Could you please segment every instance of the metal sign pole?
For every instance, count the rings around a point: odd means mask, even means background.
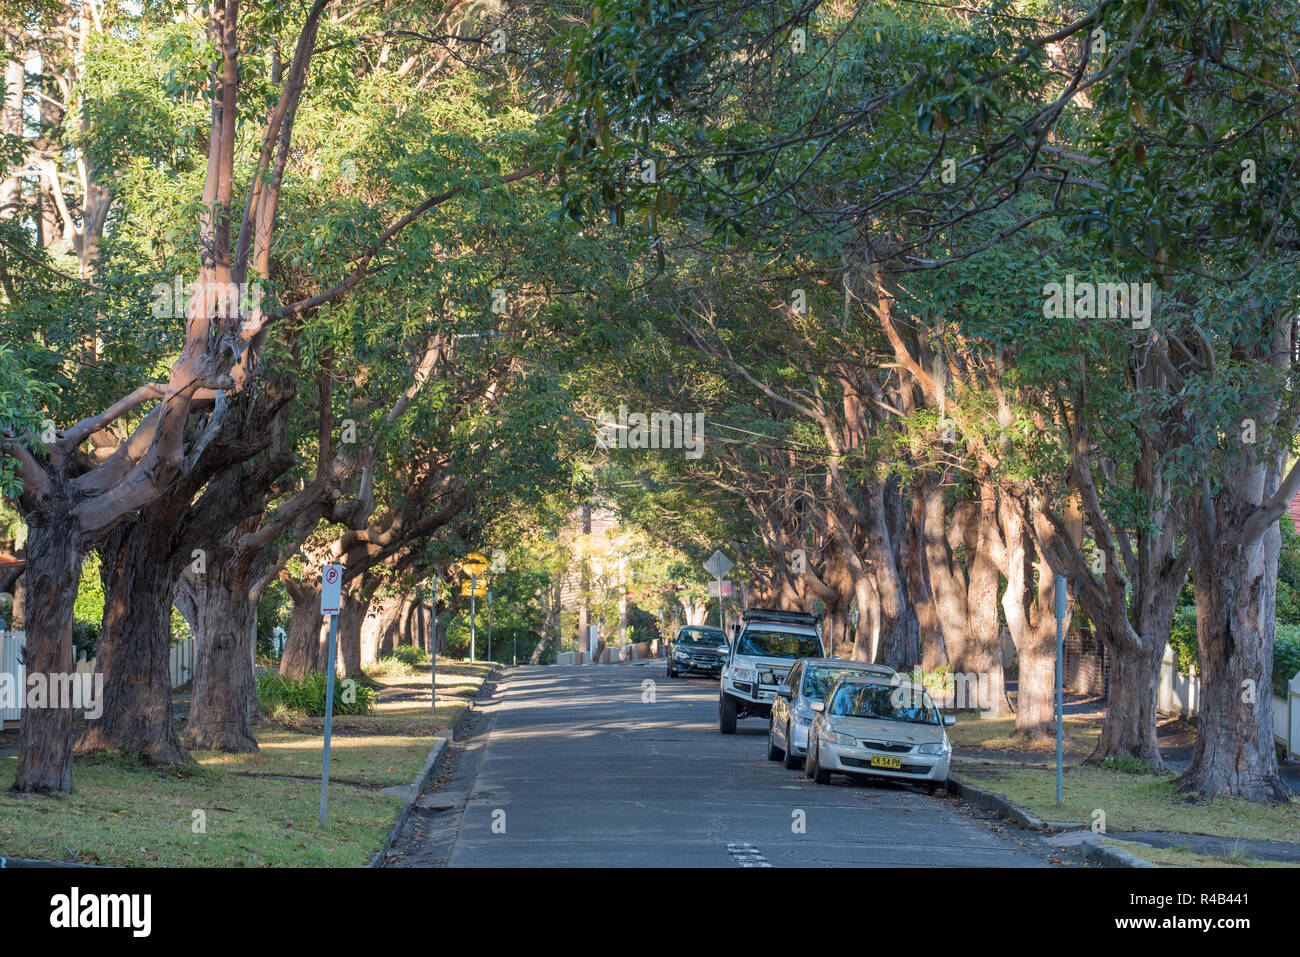
[[[488,648],[487,661],[493,661],[492,650],[492,592],[490,587],[487,592],[488,606]]]
[[[475,629],[477,578],[476,572],[472,572],[471,577],[471,646],[470,664],[475,663]]]
[[[322,773],[320,804],[320,825],[325,826],[327,818],[328,787],[330,768],[330,755],[332,728],[333,704],[335,684],[335,655],[338,614],[329,614],[330,620],[327,659],[327,691],[326,695]]]
[[[1056,805],[1063,804],[1063,660],[1064,620],[1067,608],[1066,599],[1066,578],[1058,575],[1055,580],[1055,610],[1057,621],[1056,690]]]

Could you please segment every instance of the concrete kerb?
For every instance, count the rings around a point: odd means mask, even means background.
[[[1080,848],[1085,860],[1095,862],[1107,867],[1126,868],[1154,868],[1158,866],[1142,859],[1122,849],[1104,843],[1101,839],[1094,837],[1087,837],[1080,844]]]
[[[413,805],[432,778],[451,741],[462,736],[471,714],[479,698],[494,691],[496,679],[502,674],[499,668],[486,676],[476,696],[469,700],[464,711],[453,727],[439,732],[422,768],[410,784],[382,789],[386,793],[394,794],[403,798],[404,803],[380,848],[366,864],[366,868],[378,868],[405,826]]]
[[[1013,803],[1002,795],[961,781],[950,777],[946,785],[949,792],[978,807],[995,811],[1014,820],[1020,827],[1032,830],[1043,830],[1045,825],[1042,820],[1027,810]]]

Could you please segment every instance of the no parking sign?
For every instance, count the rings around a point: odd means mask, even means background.
[[[341,578],[342,566],[338,564],[325,565],[322,572],[321,607],[321,615],[334,615],[340,611],[341,603]]]

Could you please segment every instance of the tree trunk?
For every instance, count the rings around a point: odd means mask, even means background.
[[[974,549],[967,549],[967,648],[959,667],[969,688],[973,684],[979,688],[978,707],[988,716],[1000,716],[1006,712],[1001,640],[998,618],[998,598],[999,570],[992,554],[997,533],[997,517],[991,502],[986,497],[973,531]]]
[[[166,498],[111,533],[102,549],[106,603],[96,659],[104,681],[103,713],[97,720],[90,720],[76,747],[78,752],[137,751],[145,764],[178,764],[193,760],[182,746],[174,728],[170,666],[170,619],[177,579],[171,560],[171,535],[176,527],[175,501]]]
[[[362,643],[362,627],[367,615],[369,602],[360,600],[345,590],[343,596],[343,606],[338,617],[336,643],[336,673],[340,676],[356,676],[361,674],[366,663]],[[326,645],[326,659],[329,653]],[[373,663],[373,656],[369,663]]]
[[[948,541],[944,496],[938,477],[926,479],[922,487],[924,511],[922,533],[927,571],[934,600],[933,605],[941,632],[948,663],[956,670],[961,670],[967,653],[967,603],[968,588],[964,569],[955,559]]]
[[[327,634],[320,611],[320,586],[290,581],[287,585],[293,604],[288,632],[280,666],[280,675],[299,681],[312,671],[322,671],[325,657],[324,645],[327,640]]]
[[[1207,798],[1225,794],[1263,803],[1285,802],[1292,794],[1279,774],[1273,740],[1271,682],[1275,625],[1277,566],[1281,540],[1276,520],[1255,543],[1245,543],[1223,531],[1216,542],[1206,542],[1206,528],[1197,529],[1202,538],[1194,568],[1201,683],[1196,742],[1191,764],[1180,779],[1180,788]],[[1229,527],[1226,515],[1219,514],[1216,523],[1221,530]]]
[[[234,752],[257,752],[259,748],[251,728],[264,718],[256,700],[256,685],[252,660],[256,637],[258,599],[246,582],[230,581],[224,561],[211,561],[202,575],[187,573],[182,577],[178,602],[194,632],[196,644],[191,708],[182,741],[188,748]]]
[[[1162,636],[1157,640],[1117,639],[1102,622],[1094,622],[1109,660],[1106,714],[1098,743],[1086,763],[1100,764],[1108,758],[1133,758],[1148,763],[1153,773],[1164,773],[1166,769],[1157,743],[1159,677],[1165,641]]]
[[[921,667],[928,672],[947,664],[947,657],[935,601],[925,574],[924,536],[925,506],[921,484],[917,482],[911,508],[911,521],[906,533],[904,560],[906,582],[917,625]]]
[[[43,676],[48,685],[53,677],[73,671],[72,622],[82,558],[70,520],[56,512],[27,514],[26,568],[28,611],[24,657],[28,682],[35,676]],[[72,771],[71,707],[24,707],[20,729],[17,771],[12,790],[19,792],[70,792]],[[47,704],[68,704],[50,700]]]

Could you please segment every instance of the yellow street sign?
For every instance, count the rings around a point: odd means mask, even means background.
[[[462,574],[467,578],[476,573],[481,580],[486,574],[491,566],[488,561],[481,553],[469,553],[461,563]]]
[[[485,580],[480,578],[476,588],[472,588],[470,580],[462,582],[460,593],[462,597],[468,597],[472,595],[475,597],[485,597],[487,593],[487,584]]]

